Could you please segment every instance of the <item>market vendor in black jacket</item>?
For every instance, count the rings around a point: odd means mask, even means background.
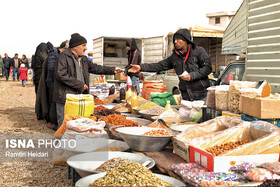
[[[98,74],[104,74],[109,75],[119,73],[121,69],[113,67],[108,67],[95,64],[89,60],[84,54],[87,49],[87,41],[84,37],[77,33],[73,33],[71,37],[69,44],[69,48],[60,53],[55,63],[54,68],[54,88],[53,99],[56,104],[57,110],[58,123],[59,127],[62,124],[64,116],[64,107],[66,100],[66,93],[75,94],[89,94],[89,73]]]
[[[190,33],[188,29],[180,29],[175,33],[173,37],[173,41],[175,48],[171,56],[157,63],[136,65],[130,65],[133,67],[128,70],[130,72],[146,71],[149,72],[157,72],[171,69],[175,68],[174,69],[180,80],[179,84],[179,88],[181,92],[183,99],[191,101],[205,99],[207,94],[207,89],[210,85],[208,77],[212,70],[210,58],[206,52],[202,47],[197,46],[192,42],[192,38]]]

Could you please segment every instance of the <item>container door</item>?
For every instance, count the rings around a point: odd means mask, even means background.
[[[242,4],[226,29],[224,33],[222,44],[222,54],[237,54],[241,56],[246,56],[247,45],[248,33],[248,23],[247,19],[248,15],[248,0],[244,0]]]
[[[162,36],[157,36],[159,37],[143,38],[142,41],[142,63],[155,63],[161,61],[164,57],[165,52],[164,37]]]
[[[103,50],[104,38],[102,37],[98,38],[93,40],[93,62],[99,65],[103,65]]]
[[[280,92],[280,33],[280,5],[279,0],[259,1],[253,0],[249,0],[248,30],[248,48],[245,75],[245,80],[252,81],[266,80],[271,86],[273,92]]]

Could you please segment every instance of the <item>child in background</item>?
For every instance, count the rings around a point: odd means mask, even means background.
[[[26,83],[27,77],[27,75],[28,71],[26,67],[25,68],[25,64],[22,63],[19,70],[20,78],[22,81],[22,85],[24,88]]]

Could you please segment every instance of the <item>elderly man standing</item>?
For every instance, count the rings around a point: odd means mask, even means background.
[[[105,74],[110,75],[121,72],[121,69],[113,67],[108,67],[95,64],[88,60],[88,58],[84,55],[87,48],[87,41],[84,37],[77,33],[73,33],[71,37],[69,44],[69,48],[60,53],[55,63],[54,70],[54,89],[53,98],[57,108],[57,116],[58,126],[61,126],[64,118],[64,108],[66,100],[66,93],[77,94],[89,94],[89,73],[98,74]]]

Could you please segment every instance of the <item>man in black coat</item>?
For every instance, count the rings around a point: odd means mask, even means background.
[[[137,46],[136,42],[134,38],[132,38],[126,41],[126,48],[128,51],[127,56],[128,54],[128,66],[127,64],[126,69],[127,69],[132,66],[129,65],[140,65],[141,63],[141,52]],[[135,85],[137,88],[138,92],[140,92],[139,87],[139,73],[137,73],[127,72],[127,75],[131,78],[132,82],[132,85]]]
[[[61,126],[64,118],[64,108],[66,100],[66,93],[75,94],[89,94],[89,73],[100,74],[105,74],[110,75],[121,72],[121,69],[113,67],[108,67],[95,64],[88,59],[84,54],[87,49],[87,41],[84,37],[77,33],[73,33],[71,37],[69,44],[69,48],[60,53],[55,63],[54,68],[54,87],[53,100],[56,104],[57,112],[57,116],[58,126]]]
[[[188,29],[180,29],[175,33],[173,37],[173,41],[175,48],[171,56],[157,63],[137,65],[130,65],[133,67],[128,70],[128,72],[140,72],[138,71],[157,72],[171,69],[175,68],[174,69],[176,73],[179,78],[179,88],[181,92],[183,99],[191,101],[198,100],[205,100],[207,93],[207,89],[210,85],[208,77],[212,70],[210,58],[206,52],[203,48],[195,45],[192,41],[192,37]]]
[[[10,68],[12,61],[11,63],[11,58],[9,57],[7,53],[4,54],[5,57],[1,60],[3,60],[4,74],[6,77],[6,81],[10,80],[9,79],[10,72]]]

